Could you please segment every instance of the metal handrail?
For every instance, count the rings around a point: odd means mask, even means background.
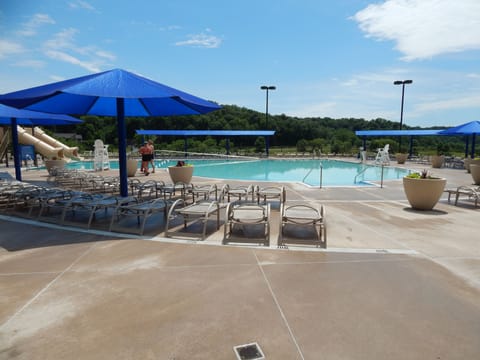
[[[385,166],[383,164],[379,167],[381,167],[381,178],[380,182],[381,186],[379,187],[383,188],[384,172],[384,168]],[[365,172],[368,168],[369,167],[365,167],[358,173],[357,174],[354,179],[354,184],[358,183],[357,182],[357,177]]]
[[[358,183],[357,182],[357,177],[363,174],[368,168],[369,167],[364,167],[361,171],[357,173],[354,179],[354,184]]]
[[[320,186],[318,187],[322,188],[323,178],[323,166],[322,162],[319,163],[320,167]],[[302,183],[305,183],[306,178],[308,177],[315,168],[312,167],[307,173],[304,177],[302,181]]]

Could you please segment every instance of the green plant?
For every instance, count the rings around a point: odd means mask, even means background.
[[[428,170],[425,169],[420,172],[413,172],[406,176],[407,178],[422,179],[437,179],[438,177],[433,176],[429,174]]]

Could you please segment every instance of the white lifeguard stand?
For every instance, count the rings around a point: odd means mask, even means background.
[[[389,151],[389,144],[386,144],[384,148],[377,149],[377,153],[375,161],[376,166],[377,165],[388,165],[390,164]]]
[[[94,141],[94,170],[97,171],[101,171],[110,169],[109,157],[108,150],[108,145],[104,145],[102,140],[98,139]]]

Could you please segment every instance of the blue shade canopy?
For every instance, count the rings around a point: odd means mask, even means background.
[[[117,116],[117,107],[116,98],[124,98],[124,116],[161,116],[201,114],[221,108],[216,104],[137,75],[120,69],[116,69],[99,73],[9,93],[0,97],[0,102],[12,106],[32,110],[77,115],[90,115]]]
[[[54,114],[50,114],[20,109],[15,108],[0,104],[0,125],[11,125],[12,119],[16,119],[17,125],[24,125],[28,126],[39,125],[45,126],[52,125],[64,125],[80,123],[83,121],[67,115]]]
[[[472,121],[467,123],[456,126],[442,131],[442,134],[447,135],[455,135],[457,134],[472,135],[471,158],[475,158],[475,150],[476,134],[480,134],[480,121]],[[465,152],[468,153],[468,148]]]
[[[448,135],[463,134],[480,134],[480,121],[473,121],[466,123],[441,131],[440,134]]]
[[[162,136],[160,135],[175,136],[273,136],[276,132],[273,130],[210,130],[136,130],[136,133],[140,135],[155,135]]]
[[[121,69],[115,69],[103,72],[14,92],[0,96],[0,103],[20,108],[25,108],[30,110],[77,115],[89,115],[116,116],[118,124],[120,191],[122,196],[128,196],[128,183],[126,165],[126,131],[125,116],[162,116],[202,114],[221,108],[217,104],[175,89]]]
[[[21,163],[19,151],[17,125],[27,125],[25,126],[41,125],[45,126],[52,125],[63,125],[81,123],[82,121],[67,115],[51,114],[44,113],[15,108],[0,104],[0,125],[10,125],[12,129],[12,138],[14,161],[16,177],[18,181],[22,181],[21,172]]]
[[[437,135],[441,135],[441,130],[359,130],[354,133],[359,136],[424,136]]]

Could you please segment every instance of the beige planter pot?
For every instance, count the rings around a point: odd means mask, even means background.
[[[189,184],[191,181],[193,174],[194,167],[192,166],[183,166],[179,167],[175,166],[169,166],[168,169],[170,177],[173,183],[182,183]]]
[[[443,166],[444,162],[444,156],[442,155],[433,155],[431,159],[432,168],[440,168]]]
[[[472,163],[470,165],[470,172],[471,174],[475,185],[480,185],[480,165]]]
[[[59,160],[45,160],[44,163],[47,170],[50,174],[52,168],[62,169],[65,167],[66,161],[62,159],[57,159]]]
[[[396,153],[395,156],[396,159],[398,164],[405,164],[406,161],[408,157],[408,154],[404,153]]]
[[[420,179],[404,177],[403,180],[404,190],[407,198],[412,208],[419,210],[431,210],[435,206],[442,195],[446,184],[446,179],[442,178],[430,179]]]
[[[138,166],[138,161],[135,159],[127,159],[127,176],[130,177],[134,177],[136,173]]]
[[[480,159],[474,159],[468,158],[464,160],[464,163],[468,173],[472,172],[471,171],[470,166],[473,165],[480,165]]]

